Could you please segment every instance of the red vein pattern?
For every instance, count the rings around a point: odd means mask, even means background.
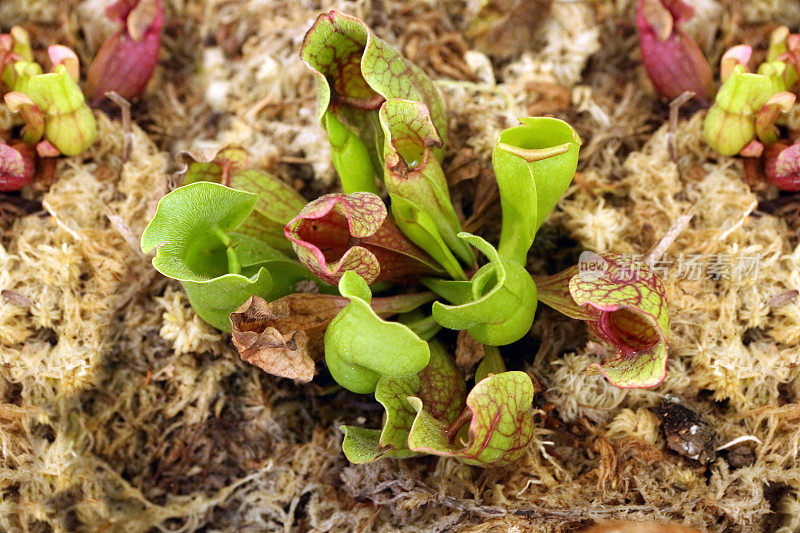
[[[465,383],[452,358],[439,343],[430,342],[431,356],[430,362],[426,368],[417,374],[404,379],[381,378],[376,388],[375,397],[383,406],[386,411],[383,427],[380,431],[349,427],[345,429],[346,436],[343,445],[346,455],[354,462],[368,462],[384,457],[394,457],[398,458],[415,456],[420,454],[409,450],[408,443],[409,433],[417,413],[408,401],[408,397],[418,397],[435,416],[446,424],[452,423],[464,409],[465,393]]]
[[[413,397],[407,400],[418,412],[409,436],[408,443],[411,450],[445,456],[454,456],[467,463],[479,466],[493,465],[498,466],[510,463],[521,457],[533,436],[533,424],[531,412],[534,390],[530,377],[523,372],[514,371],[491,375],[478,383],[468,395],[466,404],[471,414],[467,442],[461,442],[458,435],[453,438],[448,424],[434,416],[425,406],[423,400]]]
[[[569,317],[584,320],[600,338],[615,345],[618,357],[601,365],[593,363],[588,370],[593,373],[600,372],[613,384],[622,388],[643,388],[658,385],[666,375],[667,351],[666,341],[669,329],[668,307],[663,283],[646,263],[634,261],[618,254],[607,254],[596,258],[606,268],[583,274],[577,265],[552,276],[536,279],[539,299],[543,302]]]
[[[304,38],[300,58],[316,73],[318,94],[317,102],[319,119],[330,109],[345,124],[357,132],[365,144],[381,151],[382,134],[375,117],[368,116],[378,109],[385,99],[399,98],[422,102],[430,109],[433,121],[443,141],[446,140],[447,123],[444,105],[436,88],[423,71],[404,58],[398,51],[374,35],[360,19],[334,11],[319,16]]]
[[[599,317],[587,322],[597,335],[617,347],[618,357],[602,365],[594,364],[588,370],[602,373],[612,384],[624,388],[638,388],[651,387],[660,383],[666,374],[667,352],[666,340],[669,330],[669,319],[664,284],[646,263],[630,261],[620,255],[610,254],[603,256],[608,266],[601,277],[596,279],[578,275],[572,277],[569,282],[570,293],[577,305],[599,311]]]
[[[377,281],[403,281],[421,274],[429,274],[436,271],[432,260],[404,236],[388,214],[386,207],[377,195],[364,192],[358,192],[347,195],[336,193],[325,195],[307,204],[298,215],[286,225],[285,235],[290,240],[299,259],[308,269],[323,280],[336,285],[345,271],[352,270],[359,274],[368,284]]]

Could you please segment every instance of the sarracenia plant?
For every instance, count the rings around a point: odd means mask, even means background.
[[[22,139],[26,144],[35,145],[39,156],[77,155],[93,144],[96,136],[96,124],[93,116],[78,85],[79,63],[77,55],[67,47],[59,45],[50,46],[47,50],[53,71],[45,73],[40,65],[33,61],[28,34],[21,28],[15,26],[9,34],[0,35],[0,78],[3,88],[5,104],[14,112],[18,112],[26,124],[22,132]]]
[[[269,174],[259,171],[255,179],[247,169],[238,170],[230,179],[257,192],[238,190],[210,181],[194,181],[199,167],[190,165],[185,180],[191,183],[173,191],[162,198],[154,216],[142,235],[141,246],[145,253],[157,248],[153,264],[159,272],[182,283],[192,305],[202,318],[218,329],[231,331],[229,315],[251,296],[256,295],[270,301],[297,292],[298,282],[312,283],[318,290],[332,292],[333,288],[317,278],[299,263],[269,244],[274,236],[263,214],[264,204],[281,206],[269,215],[278,217],[285,206],[298,201],[296,192]],[[240,178],[240,174],[247,174],[247,178]]]
[[[660,95],[668,99],[675,99],[685,91],[692,91],[700,102],[707,104],[713,93],[713,77],[709,64],[699,46],[680,26],[694,16],[694,8],[682,0],[638,0],[636,23],[639,35],[642,58],[642,63],[649,78]]]
[[[800,146],[791,134],[782,133],[776,122],[782,113],[789,111],[796,101],[800,76],[800,34],[791,34],[786,26],[773,30],[766,59],[758,68],[756,73],[749,72],[748,67],[752,51],[751,47],[746,45],[734,46],[723,55],[721,65],[722,86],[716,97],[715,104],[709,111],[704,124],[704,134],[708,145],[721,154],[758,158],[770,182],[784,191],[800,191]]]
[[[87,91],[93,105],[101,101],[107,92],[112,91],[127,99],[134,99],[143,92],[157,65],[161,31],[164,20],[161,0],[117,0],[106,9],[106,15],[112,20],[121,24],[121,28],[107,39],[100,48],[90,66],[87,78]]]
[[[394,99],[385,102],[380,108],[379,117],[384,136],[383,154],[384,164],[384,183],[391,198],[393,211],[400,226],[410,238],[438,260],[451,276],[463,279],[464,273],[453,254],[468,266],[475,262],[475,257],[470,246],[458,238],[461,226],[450,199],[447,182],[439,161],[433,155],[433,150],[444,145],[425,103]],[[436,228],[428,231],[419,220],[424,216]],[[436,239],[437,233],[442,239]]]
[[[492,156],[502,206],[502,227],[498,245],[464,231],[449,196],[442,151],[446,142],[444,106],[433,84],[424,74],[354,18],[333,12],[320,16],[304,40],[302,58],[317,74],[319,118],[328,132],[344,192],[327,194],[307,203],[279,179],[247,166],[245,153],[233,147],[206,158],[182,156],[187,163],[185,185],[164,196],[142,238],[143,251],[157,250],[153,263],[159,271],[182,282],[197,313],[217,328],[229,330],[243,359],[275,375],[308,382],[323,358],[333,380],[354,393],[373,394],[386,411],[381,429],[344,426],[344,452],[353,463],[430,454],[453,457],[472,465],[504,465],[522,456],[534,433],[531,406],[536,390],[527,372],[506,370],[498,347],[516,342],[530,332],[539,298],[571,317],[586,320],[598,336],[618,347],[620,358],[597,367],[613,384],[629,388],[657,385],[665,372],[668,318],[662,283],[643,266],[638,275],[622,277],[616,256],[605,257],[605,275],[582,279],[578,267],[554,277],[535,280],[525,267],[537,231],[567,188],[577,167],[580,138],[568,124],[555,118],[529,117],[499,134]],[[438,336],[442,328],[459,330],[459,357],[457,365]],[[469,390],[463,373],[476,363],[473,387]],[[389,205],[378,195],[376,176],[382,176]],[[475,249],[487,259],[479,267]]]
[[[537,279],[540,300],[569,317],[584,320],[599,337],[615,346],[618,357],[602,365],[594,364],[588,370],[602,373],[612,384],[623,388],[639,388],[656,386],[666,376],[667,350],[667,338],[669,330],[669,315],[663,283],[647,264],[614,254],[603,256],[589,252],[583,252],[580,264],[553,276]]]
[[[711,148],[723,155],[740,155],[752,157],[761,156],[765,145],[770,145],[778,141],[779,133],[775,123],[782,112],[788,111],[795,102],[796,96],[792,91],[798,80],[798,62],[800,58],[800,35],[790,35],[787,27],[781,27],[773,32],[767,60],[760,65],[756,72],[750,72],[748,67],[752,51],[750,46],[740,44],[727,51],[721,59],[721,72],[722,84],[704,122],[704,137]]]
[[[437,89],[426,75],[391,46],[376,36],[362,21],[335,11],[319,16],[305,37],[300,57],[315,72],[317,87],[317,114],[330,139],[334,165],[340,177],[345,193],[363,191],[377,193],[376,177],[383,174],[383,133],[377,116],[380,108],[387,99],[404,99],[422,103],[429,109],[431,119],[443,144],[447,137],[445,108]],[[442,152],[439,148],[433,148],[434,157],[441,158]]]

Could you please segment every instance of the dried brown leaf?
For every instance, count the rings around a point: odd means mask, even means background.
[[[449,185],[455,185],[464,181],[472,180],[479,176],[481,169],[481,161],[472,148],[463,148],[457,152],[448,166],[448,171],[447,180]]]
[[[571,93],[570,89],[562,85],[556,83],[545,81],[533,81],[526,84],[526,91],[532,100],[527,106],[527,112],[529,116],[536,116],[550,114],[569,109],[571,102]]]
[[[796,300],[800,294],[800,290],[792,289],[780,293],[773,296],[767,300],[767,305],[770,307],[779,307],[790,304]]]
[[[392,24],[398,28],[400,48],[405,57],[434,77],[449,77],[456,80],[477,81],[475,74],[464,58],[469,47],[461,32],[455,31],[450,20],[439,10],[420,2],[410,3],[392,14]]]
[[[308,352],[308,338],[304,332],[298,331],[289,339],[284,338],[276,328],[267,327],[259,335],[252,332],[243,332],[238,340],[234,342],[239,350],[242,360],[258,367],[272,375],[309,382],[313,379],[315,364]]]
[[[476,180],[473,198],[472,213],[464,224],[464,230],[468,232],[476,232],[489,222],[489,220],[494,213],[491,208],[499,203],[500,196],[495,177],[493,172],[487,169],[486,171],[482,172]]]
[[[253,296],[230,315],[233,341],[243,360],[260,368],[270,374],[306,382],[311,381],[314,374],[314,361],[322,356],[324,332],[327,326],[340,310],[350,301],[338,296],[297,293],[269,302],[257,296]]]

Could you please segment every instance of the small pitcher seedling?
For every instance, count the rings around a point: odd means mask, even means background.
[[[713,76],[708,62],[697,44],[680,26],[694,16],[694,8],[682,0],[639,0],[636,18],[636,23],[639,34],[643,66],[649,78],[660,95],[667,99],[675,99],[686,91],[692,91],[703,104],[707,104],[713,93]]]
[[[69,48],[59,45],[48,46],[48,54],[52,67],[50,72],[45,73],[41,65],[34,61],[29,36],[21,27],[13,27],[8,34],[0,34],[0,93],[6,106],[13,112],[18,113],[25,124],[21,131],[21,142],[0,143],[0,190],[9,191],[18,190],[30,181],[36,170],[37,157],[56,157],[63,154],[71,156],[80,154],[93,144],[96,136],[96,122],[78,85],[79,63],[77,55]]]
[[[129,100],[136,98],[143,92],[157,65],[161,31],[164,20],[161,0],[118,0],[106,9],[106,15],[112,20],[120,23],[122,27],[105,41],[97,53],[90,66],[87,78],[87,91],[93,106],[99,103],[105,96],[106,92],[112,91]]]
[[[383,134],[378,118],[379,109],[387,99],[404,99],[423,103],[430,112],[430,116],[442,143],[446,143],[447,132],[445,108],[438,91],[423,71],[404,58],[398,51],[376,36],[362,21],[335,11],[319,16],[305,37],[300,57],[314,72],[317,85],[317,111],[319,119],[330,138],[334,165],[340,177],[345,192],[367,191],[377,193],[375,178],[383,174]],[[433,153],[439,159],[442,155],[442,149],[434,148]]]
[[[229,163],[230,150],[210,164],[190,165],[185,179],[190,183],[166,195],[159,203],[156,213],[142,235],[141,246],[145,253],[158,248],[152,264],[164,275],[181,281],[193,306],[202,318],[218,329],[230,331],[230,314],[251,296],[257,295],[271,301],[297,291],[297,283],[304,281],[312,283],[319,290],[331,292],[333,288],[317,278],[298,262],[268,244],[275,236],[265,220],[283,215],[284,202],[294,199],[295,192],[276,178],[262,171],[253,172],[246,168],[235,170],[228,178],[232,182],[260,193],[234,189],[212,181],[195,181],[199,174],[206,178],[215,177],[213,166],[220,168]],[[264,207],[276,205],[276,212],[266,207],[269,216],[264,215]]]
[[[434,319],[441,325],[450,329],[465,330],[478,342],[493,346],[510,344],[522,338],[531,329],[537,304],[536,284],[523,266],[501,256],[490,243],[477,236],[461,233],[461,237],[481,250],[490,261],[476,272],[469,281],[455,281],[432,278],[424,280],[425,285],[452,305],[435,302],[432,310]]]
[[[664,285],[661,280],[646,263],[630,261],[621,256],[611,255],[602,256],[588,253],[590,260],[600,264],[601,268],[589,274],[583,272],[576,266],[553,276],[538,280],[540,300],[570,317],[586,321],[597,336],[617,347],[618,357],[602,365],[593,364],[589,370],[600,372],[614,385],[624,388],[652,387],[660,383],[666,375],[667,351],[666,341],[669,331],[669,318]]]
[[[800,56],[800,36],[789,34],[788,28],[782,27],[773,32],[767,60],[760,65],[756,72],[750,72],[749,67],[752,50],[750,46],[738,45],[727,51],[721,59],[721,77],[723,83],[707,116],[704,125],[704,137],[711,148],[723,155],[740,155],[748,157],[760,157],[765,147],[778,142],[780,133],[775,123],[781,113],[790,110],[797,97],[792,91],[798,81],[797,63]]]
[[[377,281],[400,281],[407,280],[424,273],[434,273],[442,270],[425,253],[414,245],[400,230],[388,214],[387,208],[379,196],[366,192],[357,192],[346,195],[334,194],[325,195],[306,205],[297,216],[286,225],[285,235],[293,244],[295,252],[306,267],[320,278],[330,283],[337,283],[345,272],[354,271],[369,283]]]
[[[428,365],[430,353],[427,343],[418,337],[416,333],[404,324],[382,320],[369,305],[372,296],[366,281],[353,271],[346,271],[338,284],[340,293],[352,302],[337,315],[327,328],[325,335],[325,359],[329,370],[336,381],[349,390],[360,393],[373,393],[380,377],[399,378],[419,373]]]
[[[4,94],[5,103],[13,112],[19,112],[26,124],[23,133],[23,140],[30,144],[38,143],[37,149],[41,155],[76,155],[87,149],[94,141],[96,134],[96,123],[77,84],[79,69],[77,56],[69,48],[59,45],[49,46],[48,53],[52,66],[52,72],[44,73],[41,66],[33,61],[28,36],[21,28],[16,28],[0,41],[0,46],[6,47],[5,64],[0,64],[2,82],[10,91]]]
[[[442,147],[443,142],[424,103],[392,98],[380,107],[379,117],[384,136],[383,156],[384,160],[384,182],[394,209],[395,203],[401,204],[400,210],[408,212],[411,216],[398,218],[402,229],[420,246],[438,259],[453,277],[464,277],[463,271],[458,263],[458,259],[470,266],[476,259],[470,246],[458,238],[461,226],[450,199],[448,186],[439,160],[433,156],[433,150]],[[416,232],[417,220],[424,216],[436,228],[431,231]]]

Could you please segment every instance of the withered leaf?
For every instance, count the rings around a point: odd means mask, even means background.
[[[329,295],[297,293],[269,302],[257,296],[252,296],[230,316],[233,341],[243,361],[250,363],[273,375],[308,382],[314,377],[314,362],[322,356],[324,332],[328,324],[350,301],[345,298]]]
[[[463,181],[469,181],[479,176],[481,169],[481,160],[471,148],[465,148],[457,152],[448,166],[448,172],[447,176],[448,184],[455,185]]]
[[[467,370],[471,368],[485,356],[484,345],[475,340],[466,330],[461,330],[458,334],[456,348],[456,363],[459,368],[463,370]]]
[[[466,30],[466,36],[477,49],[487,54],[502,58],[516,55],[530,48],[535,39],[538,27],[542,21],[546,20],[553,0],[491,0],[480,4],[481,8],[471,20]]]
[[[12,290],[5,289],[0,291],[0,295],[8,302],[14,305],[21,307],[29,307],[33,305],[33,303],[30,298],[23,294],[19,292]]]
[[[258,367],[273,375],[308,382],[312,380],[314,375],[314,360],[308,355],[308,338],[304,332],[298,330],[290,339],[286,340],[276,328],[267,327],[262,333],[244,332],[248,337],[245,342],[252,342],[247,349],[236,342],[242,360]]]

